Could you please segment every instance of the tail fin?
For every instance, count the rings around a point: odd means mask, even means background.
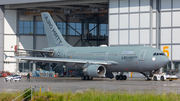
[[[44,26],[46,33],[46,35],[49,47],[60,46],[73,47],[66,42],[58,29],[49,13],[45,12],[44,12],[42,13],[41,14]]]

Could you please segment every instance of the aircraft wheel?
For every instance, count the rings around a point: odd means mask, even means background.
[[[116,80],[119,80],[119,75],[116,75],[115,79],[116,77]]]
[[[155,75],[153,78],[154,81],[157,81],[157,77]]]
[[[81,77],[82,80],[85,80],[85,76],[83,74]]]
[[[10,79],[11,83],[13,80],[14,79]]]
[[[90,80],[93,80],[93,77],[90,77]]]
[[[165,81],[163,76],[161,76],[161,81]]]
[[[123,76],[121,74],[119,77],[119,80],[123,80]]]
[[[85,76],[85,80],[89,80],[89,76]]]
[[[127,80],[127,76],[125,75],[123,75],[123,80]]]
[[[149,80],[148,77],[145,77],[145,80],[148,81]]]

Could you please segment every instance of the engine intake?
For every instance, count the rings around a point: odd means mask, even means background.
[[[102,65],[89,65],[88,67],[83,70],[83,72],[87,75],[91,77],[104,77],[106,72],[106,68]]]

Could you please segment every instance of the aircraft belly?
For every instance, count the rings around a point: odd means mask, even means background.
[[[133,71],[138,71],[139,70],[138,65],[138,63],[134,60],[123,60],[121,61],[120,62],[120,63],[117,68],[118,68],[119,71],[129,72],[130,70],[130,72]]]
[[[137,66],[135,62],[134,64],[134,61],[129,62],[131,61],[125,61],[119,64],[120,65],[106,66],[107,72],[125,72],[138,71],[138,64]]]
[[[106,72],[114,72],[121,71],[121,68],[117,65],[113,65],[115,66],[106,66]]]

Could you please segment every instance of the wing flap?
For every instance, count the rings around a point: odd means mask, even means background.
[[[18,49],[16,50],[27,51],[37,52],[48,53],[54,53],[54,51],[50,51],[42,50],[38,50],[26,49]]]
[[[38,57],[23,57],[22,57],[15,56],[10,58],[14,58],[23,60],[38,61],[42,61],[57,62],[65,62],[66,64],[66,62],[81,63],[92,63],[96,64],[109,65],[117,65],[118,63],[117,62],[108,60],[109,61],[103,60],[94,60],[82,59],[78,59],[64,58],[52,58]]]

